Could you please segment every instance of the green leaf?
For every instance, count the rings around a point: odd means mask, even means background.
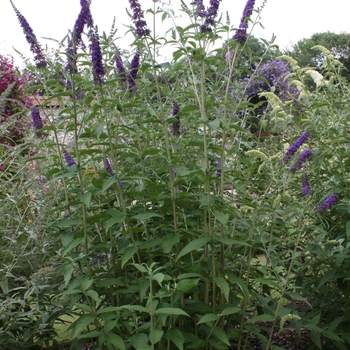
[[[209,122],[209,127],[210,129],[215,131],[218,130],[219,126],[220,128],[220,120],[216,119],[214,120]]]
[[[346,224],[346,233],[347,239],[350,239],[350,222],[349,220]]]
[[[63,227],[67,227],[71,226],[78,225],[82,224],[84,222],[80,219],[76,218],[74,219],[64,219],[56,223],[57,225]]]
[[[119,335],[109,332],[106,336],[108,342],[113,345],[115,349],[122,350],[126,350],[124,341],[123,340]]]
[[[109,178],[104,180],[102,185],[102,189],[101,191],[102,193],[106,191],[108,189],[115,183],[117,182],[117,178],[116,180],[115,176],[113,176]]]
[[[245,299],[248,305],[250,304],[250,294],[248,289],[246,285],[244,280],[232,274],[227,274],[229,275],[229,279],[231,282],[235,282],[239,287],[240,288]]]
[[[79,245],[84,239],[84,237],[80,237],[82,238],[77,238],[71,241],[67,246],[62,253],[63,256],[67,256],[65,255],[70,252],[73,249]]]
[[[242,309],[237,307],[228,307],[230,308],[226,308],[221,312],[221,316],[222,315],[224,316],[233,314],[237,313],[241,313]]]
[[[147,273],[148,271],[145,267],[139,264],[135,263],[136,264],[133,264],[140,272]]]
[[[157,310],[156,309],[155,314],[178,315],[182,315],[185,316],[190,317],[186,312],[181,309],[177,308],[161,308]]]
[[[262,322],[270,322],[274,321],[275,317],[272,315],[262,314],[264,315],[261,315],[255,316],[250,319],[246,321],[247,323]]]
[[[185,341],[185,339],[182,333],[179,329],[169,329],[167,333],[167,338],[171,340],[179,350],[183,350],[183,345]]]
[[[122,308],[125,309],[129,310],[142,312],[149,313],[149,309],[140,305],[123,305]]]
[[[194,288],[198,285],[199,279],[194,279],[190,278],[192,279],[184,279],[180,281],[180,282],[176,284],[176,291],[178,291],[182,293],[184,293]]]
[[[230,245],[245,246],[249,247],[252,245],[244,241],[239,241],[234,239],[221,237],[217,237],[216,240],[226,245],[232,246]]]
[[[65,285],[66,288],[71,278],[73,272],[75,268],[74,268],[73,264],[69,263],[64,266],[62,270],[63,270],[64,279]]]
[[[89,208],[91,200],[92,194],[91,192],[85,192],[84,194],[80,196],[80,198],[83,204],[84,204]]]
[[[146,212],[144,213],[140,213],[135,215],[130,218],[132,219],[143,220],[147,220],[153,217],[163,217],[157,213],[151,212]]]
[[[228,337],[220,328],[216,327],[215,327],[213,331],[213,334],[221,341],[228,346],[231,346],[231,344]]]
[[[91,339],[99,337],[101,335],[103,335],[103,332],[98,331],[94,330],[96,331],[90,331],[92,332],[85,333],[79,336],[79,339]]]
[[[85,292],[85,294],[95,301],[97,305],[97,306],[101,303],[101,299],[99,297],[98,293],[96,291],[92,290],[89,290]]]
[[[215,314],[206,314],[201,317],[197,323],[197,325],[199,324],[213,322],[213,321],[217,321],[219,319],[219,315]]]
[[[122,307],[105,307],[107,308],[102,308],[98,310],[96,314],[99,315],[99,314],[110,313],[114,313],[119,311],[122,310]]]
[[[82,315],[68,327],[68,330],[72,329],[72,331],[70,337],[73,338],[78,337],[82,331],[88,327],[89,325],[93,325],[94,319],[95,318],[91,315]]]
[[[180,234],[178,233],[167,233],[162,241],[162,249],[165,254],[166,254],[170,253],[174,245],[176,245],[180,240]]]
[[[210,237],[208,235],[207,237],[203,237],[196,239],[192,241],[182,249],[176,259],[176,261],[182,257],[183,256],[195,250],[197,251],[210,241]]]
[[[321,334],[329,339],[341,342],[343,342],[343,340],[337,335],[333,332],[328,330],[323,330]]]
[[[336,269],[332,269],[328,271],[327,271],[323,277],[321,279],[318,286],[317,285],[317,290],[319,290],[321,286],[330,280],[337,271]]]
[[[105,228],[107,232],[114,224],[118,224],[122,223],[125,219],[125,214],[117,210],[113,209],[112,208],[113,212],[113,216],[106,222],[106,224]],[[109,214],[111,213],[109,212],[108,212]]]
[[[150,333],[149,338],[150,341],[152,345],[153,345],[159,342],[161,339],[164,333],[164,331],[162,330],[156,329],[153,331],[153,335],[152,333]]]
[[[213,213],[215,217],[218,221],[224,225],[226,225],[228,220],[228,215],[225,214],[216,210],[213,210]]]
[[[131,246],[127,247],[123,254],[121,262],[121,267],[123,268],[126,263],[133,257],[136,252],[137,252],[138,248],[137,246]]]
[[[230,289],[230,287],[227,281],[222,277],[218,276],[219,277],[215,277],[215,281],[217,285],[218,285],[224,296],[227,302],[229,301]]]
[[[129,338],[129,340],[134,348],[137,349],[141,349],[144,345],[148,343],[148,338],[146,334],[144,333],[138,333]]]

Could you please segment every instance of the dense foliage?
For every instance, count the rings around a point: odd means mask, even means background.
[[[26,136],[27,143],[35,142],[35,157],[24,156],[16,146],[10,151],[17,173],[0,172],[0,181],[10,190],[0,196],[2,231],[0,344],[4,349],[54,347],[59,348],[57,330],[63,324],[67,324],[66,340],[70,349],[250,349],[254,341],[265,349],[280,349],[274,334],[295,331],[297,347],[303,332],[307,332],[308,348],[349,349],[349,293],[350,221],[347,173],[350,165],[348,124],[350,87],[339,74],[339,62],[324,48],[319,48],[327,58],[322,72],[302,68],[289,56],[267,60],[265,55],[258,60],[247,46],[255,1],[248,0],[238,31],[216,21],[220,1],[211,1],[209,8],[195,0],[190,8],[183,2],[182,9],[194,22],[186,28],[174,27],[168,39],[150,31],[138,1],[130,0],[135,39],[128,52],[117,49],[113,32],[100,36],[93,22],[88,0],[81,0],[81,10],[67,43],[67,54],[53,65],[44,56],[36,57],[35,66],[28,68],[36,72],[39,83],[27,89],[26,94],[41,90],[47,93],[46,102],[31,111],[33,126]],[[175,46],[172,62],[157,62],[157,51],[164,44]],[[209,46],[220,35],[231,38],[221,50],[210,52]],[[263,103],[264,107],[257,132],[248,125]],[[154,1],[153,15],[165,18],[171,14],[158,8]],[[249,66],[237,64],[242,54],[250,58]],[[88,45],[83,45],[82,36],[86,28]],[[16,8],[20,22],[30,26]],[[252,101],[251,91],[264,101]],[[267,52],[274,45],[265,42]]]

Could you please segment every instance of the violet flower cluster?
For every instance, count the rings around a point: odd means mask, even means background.
[[[172,116],[176,117],[177,121],[172,123],[172,125],[173,135],[176,136],[180,135],[180,116],[179,118],[180,107],[175,101],[173,105]]]
[[[13,3],[12,0],[10,0],[10,1],[15,12],[17,16],[24,33],[27,41],[30,45],[30,49],[31,51],[34,55],[34,59],[37,68],[43,68],[47,66],[47,63],[45,59],[44,55],[35,35],[27,20],[25,18],[18,10]]]
[[[67,70],[72,74],[77,72],[77,58],[76,58],[78,46],[84,47],[85,46],[82,40],[82,36],[85,25],[91,28],[93,27],[93,20],[90,9],[90,2],[87,0],[81,0],[80,2],[81,6],[81,10],[75,23],[74,28],[72,34],[72,38],[69,40],[67,52],[68,61],[66,66],[66,70]]]
[[[116,59],[116,66],[118,74],[122,82],[125,83],[126,81],[126,70],[121,57],[120,54],[117,54]]]
[[[302,195],[310,195],[312,194],[311,187],[308,177],[305,171],[302,176]]]
[[[309,159],[312,154],[312,152],[310,149],[306,149],[306,150],[302,152],[298,158],[298,159],[295,164],[290,167],[290,171],[294,174],[297,170],[301,169],[303,164]]]
[[[110,163],[108,158],[106,158],[105,161],[106,167],[106,171],[112,176],[116,175],[115,174]]]
[[[92,56],[93,72],[94,84],[102,84],[105,73],[103,65],[102,53],[100,45],[99,37],[97,32],[97,28],[96,27],[95,31],[91,32],[91,44]]]
[[[308,138],[310,134],[309,132],[305,132],[290,146],[286,153],[286,154],[283,159],[279,161],[279,165],[286,164],[288,164],[292,158],[301,146],[305,143]]]
[[[129,91],[135,92],[136,90],[136,80],[138,72],[138,70],[140,62],[140,55],[138,51],[137,51],[132,60],[130,64],[129,72],[126,77],[127,82]]]
[[[234,39],[242,43],[244,43],[247,41],[247,37],[248,21],[251,16],[252,15],[255,3],[255,0],[248,0],[244,9],[243,13],[239,27],[233,37],[233,39]]]
[[[39,109],[35,108],[31,111],[31,113],[32,119],[34,128],[38,130],[39,129],[43,128],[43,123],[41,118]]]
[[[75,165],[73,164],[77,164],[76,163],[72,156],[65,150],[63,150],[64,157],[67,163],[67,164],[69,167]]]
[[[220,157],[217,161],[217,168],[220,168],[221,166],[221,159]],[[217,170],[216,173],[216,177],[220,178],[221,176],[221,170]]]
[[[325,212],[328,208],[332,207],[337,201],[338,199],[338,195],[336,194],[332,194],[327,198],[319,205],[315,208],[315,210],[316,212],[321,211]]]
[[[136,35],[141,38],[150,34],[150,30],[147,28],[147,24],[144,18],[141,6],[137,0],[129,0],[130,6],[133,12],[132,19],[135,25],[136,29]]]
[[[208,9],[204,12],[204,16],[202,16],[204,20],[204,23],[200,26],[200,30],[202,33],[211,32],[212,30],[211,26],[214,26],[214,21],[218,13],[219,6],[221,0],[210,0],[210,5]]]

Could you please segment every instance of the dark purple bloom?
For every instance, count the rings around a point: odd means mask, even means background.
[[[194,6],[196,6],[195,12],[195,16],[198,17],[205,17],[206,15],[205,7],[203,3],[203,0],[194,0],[193,3]]]
[[[106,166],[106,170],[111,176],[115,175],[115,174],[107,157],[105,161]]]
[[[294,173],[298,170],[301,169],[302,166],[312,154],[312,152],[310,149],[306,149],[308,150],[303,151],[298,158],[298,159],[294,165],[290,167],[290,171],[293,173]]]
[[[126,82],[126,70],[121,57],[119,54],[117,54],[116,59],[116,65],[118,73],[119,76],[122,82]]]
[[[332,194],[319,205],[316,207],[315,211],[321,211],[325,212],[328,208],[332,207],[337,201],[338,199],[338,195],[336,194]]]
[[[217,170],[216,173],[216,177],[220,178],[221,176],[221,170]],[[221,166],[221,158],[219,158],[217,162],[217,167],[220,168]]]
[[[243,13],[239,27],[233,37],[233,39],[235,39],[242,43],[245,43],[247,39],[248,20],[251,16],[252,15],[255,3],[255,0],[248,0],[244,9]]]
[[[75,23],[74,28],[72,33],[72,37],[69,41],[68,45],[67,54],[68,62],[66,66],[66,70],[67,70],[72,74],[77,72],[77,66],[76,68],[77,58],[76,59],[77,51],[77,46],[85,47],[85,46],[82,40],[82,36],[85,25],[91,28],[93,27],[93,21],[90,9],[90,2],[87,0],[81,0],[80,2],[81,6],[81,10]]]
[[[63,150],[64,156],[65,159],[68,165],[68,166],[72,166],[72,165],[76,164],[76,163],[71,155],[65,150]]]
[[[136,90],[136,79],[137,77],[140,60],[140,56],[138,51],[137,51],[132,60],[130,64],[129,72],[127,75],[127,80],[129,91],[131,91],[135,92]]]
[[[31,111],[31,113],[33,124],[35,129],[41,129],[43,127],[43,123],[41,118],[39,109],[35,108]]]
[[[15,12],[17,16],[24,33],[27,41],[30,45],[30,49],[31,51],[34,55],[34,59],[37,68],[42,68],[47,66],[44,55],[40,46],[32,29],[27,21],[14,5],[12,1],[10,0],[10,1]]]
[[[205,8],[202,0],[198,0],[193,3],[197,7],[195,15],[198,17],[202,17],[204,19],[204,23],[200,26],[200,32],[202,33],[211,32],[212,30],[211,26],[215,25],[214,24],[214,19],[216,18],[218,11],[219,5],[221,0],[210,0],[210,4],[209,8],[205,11]]]
[[[302,176],[302,195],[311,195],[311,186],[307,175],[305,171]]]
[[[144,18],[141,7],[137,0],[129,0],[130,6],[131,10],[132,8],[133,14],[132,19],[135,25],[136,29],[136,35],[141,38],[141,37],[146,36],[150,34],[150,30],[147,28],[147,24]]]
[[[290,146],[286,153],[286,154],[283,159],[279,161],[279,165],[284,164],[288,164],[288,163],[301,146],[301,145],[305,143],[310,134],[309,132],[305,132]]]
[[[91,46],[92,54],[93,72],[94,84],[102,84],[103,82],[103,78],[105,74],[102,58],[102,53],[100,45],[99,38],[97,31],[97,27],[95,31],[91,33]]]
[[[180,118],[178,114],[180,110],[180,108],[179,106],[175,101],[173,105],[172,116],[176,117],[177,121],[175,122],[173,122],[172,127],[173,131],[173,135],[176,136],[180,135]]]

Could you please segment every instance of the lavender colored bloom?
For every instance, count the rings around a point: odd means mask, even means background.
[[[126,82],[126,70],[123,63],[121,56],[118,54],[117,53],[116,60],[116,65],[118,73],[119,76],[122,82]]]
[[[94,84],[102,84],[103,82],[103,78],[105,74],[102,58],[102,53],[99,40],[99,37],[96,28],[95,32],[91,33],[91,46],[92,54],[93,72]]]
[[[76,164],[76,163],[71,155],[65,150],[63,150],[64,156],[65,159],[68,165],[68,166],[72,166],[72,165]]]
[[[136,29],[136,35],[141,38],[141,37],[146,36],[150,34],[150,30],[147,28],[147,24],[144,18],[141,7],[137,0],[129,0],[130,6],[131,10],[132,8],[133,14],[132,19],[135,25]]]
[[[315,208],[315,211],[321,211],[325,212],[328,208],[332,207],[337,201],[338,199],[338,195],[336,194],[332,194],[319,205]]]
[[[255,3],[255,0],[248,0],[244,9],[243,13],[239,27],[233,37],[233,38],[242,43],[245,43],[247,39],[248,20],[251,16],[252,15]]]
[[[136,80],[139,66],[140,60],[140,56],[138,51],[137,51],[132,60],[130,64],[129,72],[126,77],[128,85],[129,91],[131,91],[135,92],[136,90]]]
[[[180,135],[180,118],[178,114],[180,110],[180,108],[179,106],[175,101],[173,105],[172,116],[176,117],[177,121],[175,122],[173,122],[172,127],[173,131],[173,135],[176,136]]]
[[[39,109],[36,108],[32,110],[31,113],[33,124],[35,129],[41,129],[43,127],[43,123],[41,118]]]
[[[306,149],[308,150],[303,151],[298,158],[298,159],[294,165],[290,167],[290,171],[293,173],[294,173],[298,170],[301,169],[302,166],[312,154],[312,152],[310,149]]]
[[[10,0],[10,1],[15,12],[17,16],[24,33],[27,41],[30,45],[30,49],[31,51],[34,55],[34,59],[37,68],[43,68],[47,66],[44,55],[35,35],[32,29],[27,21],[24,17],[13,4],[12,0]]]
[[[309,132],[305,132],[290,146],[286,153],[286,154],[283,159],[279,161],[279,165],[284,164],[288,164],[288,163],[301,146],[305,143],[310,134]]]
[[[198,11],[197,15],[198,17],[202,17],[204,18],[204,22],[200,27],[200,32],[203,33],[207,32],[211,32],[212,30],[211,26],[215,25],[214,24],[214,19],[216,18],[218,11],[219,5],[221,0],[210,0],[210,7],[206,10],[208,11],[204,11],[204,6],[202,2],[203,1],[197,1],[197,11]]]
[[[85,47],[85,46],[82,40],[82,36],[85,25],[91,28],[93,27],[93,21],[90,9],[90,2],[87,0],[81,0],[80,2],[81,6],[81,10],[75,23],[73,30],[72,37],[69,41],[68,45],[67,54],[68,62],[66,66],[66,70],[67,70],[72,74],[77,72],[77,66],[76,68],[77,58],[76,59],[77,52],[77,46]]]
[[[302,195],[311,195],[311,186],[307,175],[305,171],[302,176]]]
[[[111,176],[115,175],[115,174],[107,157],[105,161],[106,166],[106,170]]]
[[[217,170],[216,173],[216,177],[220,178],[221,176],[221,170]],[[221,166],[221,159],[220,157],[217,161],[217,167],[220,168]]]

